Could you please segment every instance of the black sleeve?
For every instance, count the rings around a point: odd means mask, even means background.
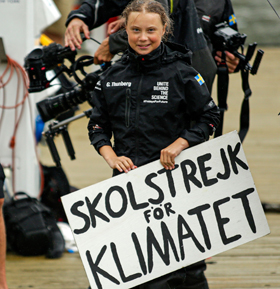
[[[100,148],[105,145],[113,146],[112,145],[110,140],[112,136],[112,132],[108,114],[106,102],[103,94],[101,86],[101,81],[96,86],[93,92],[92,97],[92,102],[94,106],[88,125],[88,135],[91,143],[95,148],[98,153]]]
[[[195,69],[197,71],[201,74],[206,83],[208,89],[211,94],[213,84],[216,74],[217,70],[217,66],[215,61],[208,47],[205,48],[194,52],[192,58],[192,65]]]
[[[90,30],[94,28],[98,27],[105,23],[112,17],[121,15],[123,10],[130,1],[124,1],[120,0],[116,1],[96,0],[84,0],[78,9],[71,11],[66,22],[66,27],[73,18],[78,18],[84,21],[88,26]]]
[[[219,110],[212,98],[208,90],[205,82],[201,75],[195,70],[190,66],[188,70],[184,69],[180,72],[181,77],[182,77],[185,84],[185,93],[187,104],[188,109],[187,113],[190,117],[195,123],[191,128],[186,129],[179,135],[189,141],[190,147],[208,140],[210,135],[215,131],[219,123],[220,119],[220,115]]]
[[[230,27],[235,30],[238,31],[237,19],[232,5],[231,0],[226,0],[225,11],[224,9],[223,18],[224,18],[223,20],[227,22]]]

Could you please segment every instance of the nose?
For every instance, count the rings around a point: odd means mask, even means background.
[[[146,41],[148,39],[147,34],[147,33],[143,31],[140,35],[140,39],[139,37],[140,41]]]

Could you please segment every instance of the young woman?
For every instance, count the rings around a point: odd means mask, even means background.
[[[200,74],[191,67],[191,53],[185,47],[172,43],[162,43],[167,34],[171,32],[171,23],[162,5],[155,1],[149,0],[134,0],[123,12],[130,48],[123,54],[122,58],[103,74],[93,93],[94,108],[88,126],[90,141],[114,171],[114,175],[131,170],[155,160],[159,159],[165,169],[172,170],[175,166],[175,158],[180,154],[182,150],[208,140],[219,123],[219,112],[208,91],[205,83]],[[185,268],[139,286],[141,288],[161,289],[166,288],[208,288],[206,279],[203,273],[205,266],[204,262],[192,266],[192,270]],[[111,143],[112,135],[114,136],[114,147]]]

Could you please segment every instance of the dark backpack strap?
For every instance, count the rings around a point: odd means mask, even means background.
[[[244,97],[241,109],[240,118],[240,125],[239,136],[241,140],[242,143],[249,129],[250,112],[249,107],[249,97],[250,97],[252,93],[249,84],[249,71],[247,70],[242,69],[241,71],[242,83],[242,88],[244,92]]]
[[[228,89],[229,81],[228,68],[225,61],[224,61],[219,64],[217,71],[218,78],[217,81],[217,91],[218,105],[220,112],[220,123],[217,128],[215,132],[215,137],[222,136],[224,118],[224,114],[228,107],[227,105],[227,101]],[[225,59],[225,55],[223,51],[222,59]]]

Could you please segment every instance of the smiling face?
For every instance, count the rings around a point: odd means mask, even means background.
[[[154,50],[160,45],[162,37],[165,32],[165,26],[163,25],[159,14],[155,13],[137,12],[131,12],[128,17],[126,29],[128,36],[128,41],[130,46],[137,54],[144,55],[148,54]]]

